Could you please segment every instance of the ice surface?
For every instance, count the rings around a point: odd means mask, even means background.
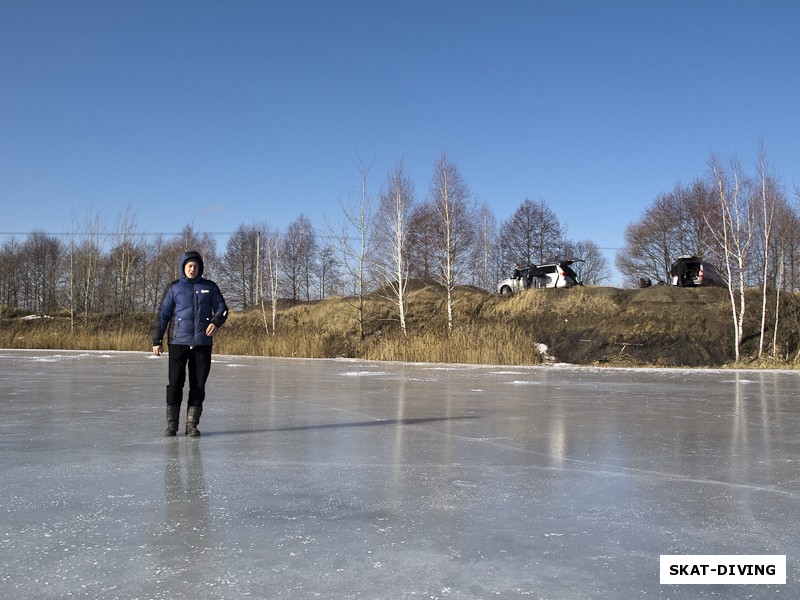
[[[163,438],[166,359],[143,353],[0,351],[0,598],[18,599],[419,598],[800,598],[800,407],[797,372],[591,369],[555,365],[529,368],[379,363],[348,360],[298,360],[214,356],[200,438]],[[786,586],[659,586],[660,554],[787,554]]]

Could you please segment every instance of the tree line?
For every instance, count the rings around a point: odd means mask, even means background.
[[[489,205],[476,200],[458,166],[443,152],[435,161],[432,178],[421,195],[401,160],[386,174],[376,198],[368,190],[373,164],[354,159],[358,183],[347,197],[339,200],[338,212],[315,225],[303,214],[279,232],[263,221],[240,225],[228,238],[224,248],[217,248],[215,235],[186,226],[179,234],[141,234],[130,206],[108,227],[91,207],[81,219],[73,217],[70,231],[62,235],[33,230],[25,239],[7,238],[0,248],[0,306],[43,314],[67,309],[74,318],[99,313],[127,314],[156,310],[163,288],[178,275],[178,258],[185,250],[198,249],[205,257],[206,273],[221,285],[233,309],[262,308],[267,329],[275,330],[278,299],[313,300],[335,295],[352,298],[362,332],[365,295],[378,290],[393,301],[401,328],[405,332],[405,303],[408,281],[416,279],[439,283],[447,301],[448,325],[452,327],[453,289],[467,284],[494,292],[496,282],[509,275],[514,264],[540,264],[572,258],[580,281],[596,286],[609,280],[609,267],[598,245],[589,240],[574,241],[567,238],[567,227],[544,200],[523,199],[511,216],[500,223]],[[778,176],[771,172],[762,147],[754,168],[747,170],[738,160],[710,157],[706,174],[657,196],[639,218],[625,226],[625,246],[616,255],[616,269],[630,288],[643,281],[668,282],[670,266],[679,255],[697,255],[717,265],[729,283],[736,347],[738,352],[746,307],[744,289],[757,286],[763,290],[761,313],[765,319],[768,299],[800,286],[800,214],[789,201]],[[762,326],[762,346],[768,343]]]
[[[228,238],[224,248],[218,248],[215,235],[186,226],[179,234],[141,234],[131,206],[118,215],[113,226],[106,226],[98,210],[90,207],[80,219],[73,216],[69,232],[57,234],[34,230],[23,239],[11,236],[0,246],[0,305],[43,315],[66,309],[76,318],[96,313],[128,314],[156,310],[165,286],[178,275],[179,254],[192,248],[203,253],[207,275],[219,282],[232,309],[271,308],[273,316],[278,299],[314,300],[336,295],[362,300],[367,293],[382,290],[396,302],[399,322],[405,331],[404,294],[409,280],[417,279],[439,283],[446,297],[451,327],[454,287],[467,284],[492,291],[517,262],[540,264],[566,258],[583,258],[578,265],[579,276],[586,284],[599,284],[608,278],[608,266],[598,246],[590,241],[575,242],[566,237],[567,227],[545,201],[523,200],[512,216],[499,224],[489,204],[477,202],[459,169],[444,152],[434,164],[434,174],[425,192],[418,196],[413,180],[400,160],[385,177],[377,199],[367,190],[373,164],[354,159],[358,183],[347,197],[339,200],[338,212],[315,225],[303,214],[279,232],[264,221],[240,225]]]
[[[672,191],[657,196],[640,218],[627,226],[624,233],[625,245],[616,257],[616,266],[632,287],[639,281],[669,282],[671,264],[681,255],[695,255],[717,266],[727,281],[732,313],[733,344],[737,361],[744,333],[745,316],[749,309],[745,292],[749,288],[760,289],[760,310],[759,357],[769,345],[775,349],[780,316],[780,292],[797,290],[800,286],[800,221],[797,203],[791,204],[779,177],[772,171],[762,145],[752,168],[748,168],[737,158],[723,159],[716,155],[709,156],[707,173],[687,185],[677,183]],[[771,344],[766,326],[767,312],[775,308]],[[795,189],[796,200],[800,200],[800,189]]]

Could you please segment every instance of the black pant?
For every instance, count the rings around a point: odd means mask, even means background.
[[[211,363],[211,346],[199,346],[177,345],[169,344],[169,382],[166,393],[166,403],[171,406],[180,407],[188,365],[189,385],[189,390],[187,406],[201,408],[205,397],[205,384],[209,374]]]

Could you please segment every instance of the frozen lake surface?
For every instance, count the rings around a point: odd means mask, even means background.
[[[11,599],[87,598],[108,599],[362,598],[366,599],[531,598],[535,599],[728,598],[800,598],[800,375],[796,372],[653,370],[398,364],[342,360],[300,360],[214,356],[200,438],[163,438],[166,359],[135,353],[0,350],[0,597]],[[669,586],[658,583],[661,554],[786,554],[787,584],[780,586]]]

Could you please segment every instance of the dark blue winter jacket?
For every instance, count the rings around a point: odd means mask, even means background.
[[[227,318],[227,306],[218,286],[212,281],[202,278],[203,268],[202,258],[195,251],[182,254],[180,261],[180,278],[170,283],[166,288],[153,331],[152,338],[153,346],[161,345],[164,334],[171,321],[169,343],[174,344],[194,346],[212,346],[212,338],[204,333],[210,322],[221,328]],[[184,266],[191,259],[200,263],[199,275],[191,280],[185,275]]]

